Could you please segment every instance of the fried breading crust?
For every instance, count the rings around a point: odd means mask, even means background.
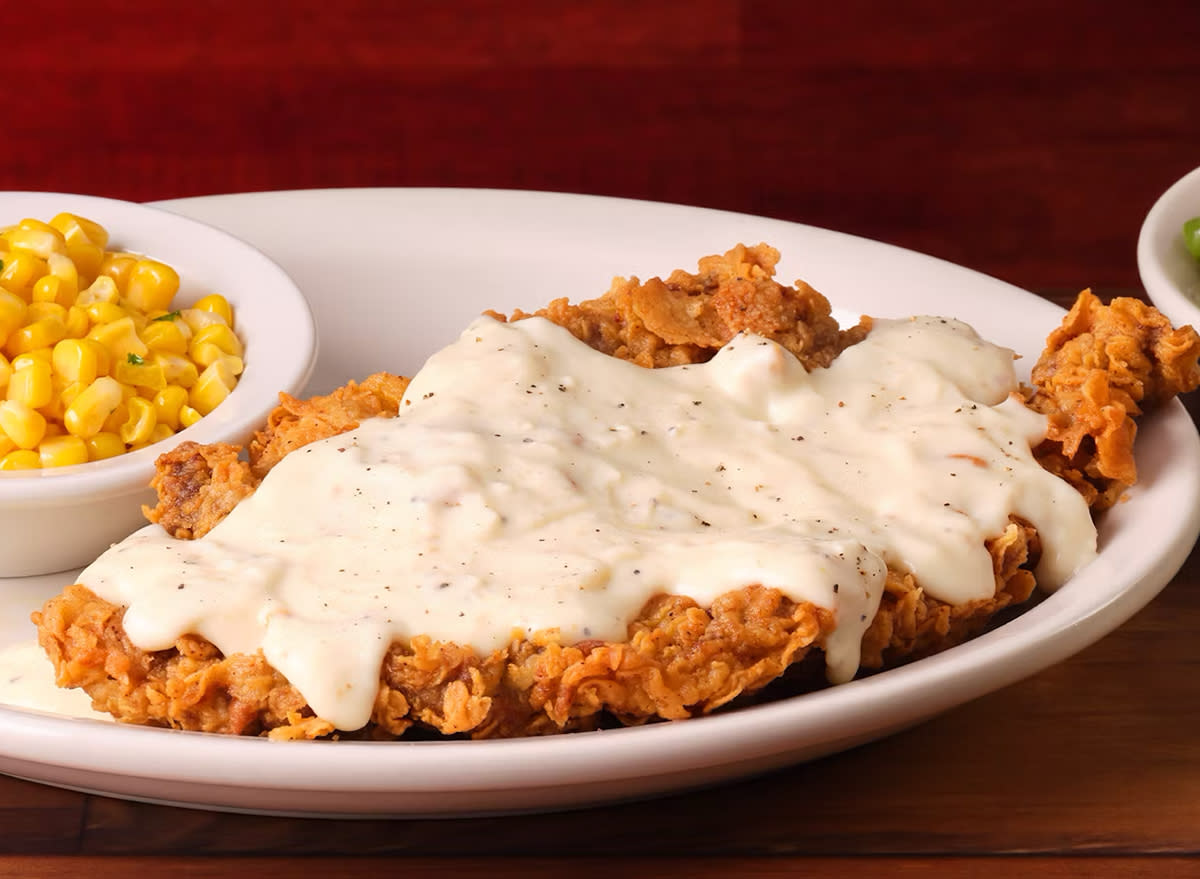
[[[328,395],[304,400],[280,393],[280,405],[269,415],[266,428],[256,433],[249,446],[248,462],[239,459],[240,447],[228,444],[202,445],[188,441],[156,459],[156,474],[152,482],[160,500],[154,508],[143,508],[147,518],[178,539],[201,538],[243,498],[252,492],[271,467],[291,451],[311,442],[355,429],[363,418],[395,415],[409,379],[379,372],[358,383],[352,381]]]
[[[829,611],[785,598],[778,590],[755,585],[720,597],[708,610],[681,596],[660,596],[650,601],[631,625],[627,642],[562,644],[554,631],[540,632],[481,658],[471,648],[418,636],[409,644],[393,644],[384,660],[379,691],[366,737],[399,737],[416,722],[445,734],[469,733],[476,737],[531,735],[591,728],[603,711],[631,724],[651,718],[683,718],[712,710],[773,680],[835,626]],[[313,716],[304,699],[260,654],[223,656],[210,642],[192,635],[182,636],[171,649],[146,653],[130,643],[121,625],[124,609],[97,597],[83,585],[74,585],[46,603],[37,617],[39,640],[56,667],[59,685],[84,687],[96,707],[126,722],[234,734],[272,733],[278,739],[332,734],[333,726]]]
[[[841,331],[826,297],[801,280],[789,288],[773,279],[780,252],[764,243],[749,248],[741,244],[722,255],[702,258],[696,275],[677,269],[665,281],[655,277],[643,283],[636,278],[616,278],[605,296],[571,305],[564,297],[533,313],[515,311],[510,320],[540,315],[558,324],[598,351],[648,367],[683,365],[705,361],[740,332],[751,332],[772,339],[793,353],[809,369],[828,366],[843,349],[865,337],[870,321]],[[491,316],[504,321],[504,316],[490,311]]]
[[[1137,478],[1133,452],[1137,416],[1181,393],[1190,391],[1200,385],[1200,336],[1189,326],[1174,329],[1165,316],[1144,302],[1131,298],[1116,298],[1107,307],[1087,289],[1081,293],[1063,323],[1048,336],[1045,351],[1031,373],[1034,390],[1027,404],[1048,417],[1048,433],[1034,453],[1045,467],[1077,487],[1095,510],[1109,508]]]
[[[836,622],[828,611],[790,600],[776,590],[750,585],[720,597],[707,609],[679,595],[653,598],[630,625],[626,642],[562,644],[554,631],[540,632],[483,658],[467,647],[421,637],[392,645],[385,659],[372,720],[356,737],[393,738],[414,726],[480,738],[554,733],[593,727],[610,717],[627,724],[697,716],[758,691],[790,669],[810,666]],[[56,666],[60,686],[84,686],[98,707],[127,722],[282,738],[347,737],[311,712],[300,694],[258,655],[225,657],[205,640],[187,634],[171,649],[147,654],[129,643],[119,624],[123,611],[76,584],[34,614],[40,641]],[[598,349],[649,367],[704,361],[737,332],[746,329],[776,338],[811,368],[822,367],[869,331],[869,320],[848,331],[837,330],[826,299],[806,285],[785,288],[771,280],[779,253],[762,244],[702,260],[698,275],[675,272],[666,282],[617,279],[605,297],[572,305],[561,299],[539,312]],[[1030,399],[1055,425],[1040,454],[1053,465],[1055,453],[1085,476],[1073,481],[1097,507],[1105,505],[1110,485],[1137,475],[1112,466],[1130,455],[1132,429],[1110,430],[1112,412],[1094,419],[1097,383],[1121,390],[1122,419],[1195,384],[1200,343],[1194,332],[1164,329],[1161,317],[1121,302],[1097,309],[1086,293],[1051,339],[1034,375]],[[205,532],[286,453],[313,440],[353,429],[363,417],[395,414],[408,380],[382,374],[305,402],[287,396],[249,447],[249,464],[236,464],[228,448],[183,448],[159,460],[157,521],[174,523],[179,535],[194,537]],[[890,570],[879,611],[863,639],[862,667],[870,670],[936,652],[977,634],[1003,609],[1028,600],[1036,586],[1032,571],[1041,552],[1035,528],[1017,519],[989,543],[997,589],[992,599],[953,606],[927,596],[913,576]],[[1107,359],[1085,352],[1098,346]],[[1097,489],[1095,476],[1111,481]]]
[[[143,506],[143,512],[149,521],[158,524],[172,536],[181,539],[194,539],[202,536],[257,487],[259,480],[245,461],[240,460],[240,446],[224,443],[203,445],[188,441],[156,459],[156,472],[151,484],[159,496],[159,503],[153,508]]]
[[[373,417],[396,415],[410,379],[385,373],[375,373],[359,383],[352,381],[328,395],[301,400],[286,394],[280,394],[281,403],[269,416],[265,429],[256,433],[249,445],[250,470],[259,480],[282,458],[295,449],[312,442],[355,429],[362,420]]]
[[[1015,517],[1001,535],[988,541],[987,546],[992,558],[996,587],[994,597],[952,606],[926,595],[913,576],[889,570],[881,605],[862,642],[862,668],[877,669],[938,652],[960,643],[981,632],[1001,610],[1027,601],[1037,585],[1031,569],[1037,564],[1041,549],[1035,528]]]

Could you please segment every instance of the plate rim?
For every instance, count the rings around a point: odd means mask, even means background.
[[[1188,218],[1200,216],[1200,167],[1197,167],[1174,182],[1158,197],[1146,215],[1139,230],[1136,246],[1136,258],[1139,276],[1150,300],[1177,325],[1184,324],[1200,325],[1200,261],[1187,252],[1182,233],[1182,225]],[[1191,278],[1179,278],[1182,272],[1190,272]]]

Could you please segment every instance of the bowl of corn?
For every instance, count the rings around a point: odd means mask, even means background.
[[[299,393],[313,370],[317,344],[313,316],[301,292],[283,270],[251,245],[210,226],[157,208],[100,197],[56,193],[0,192],[0,578],[68,571],[88,563],[111,544],[145,524],[142,505],[155,503],[150,484],[157,457],[182,441],[244,443],[277,404],[280,392]]]

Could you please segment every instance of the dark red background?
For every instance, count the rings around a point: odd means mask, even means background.
[[[541,0],[390,3],[386,0],[153,3],[89,2],[4,4],[0,58],[0,189],[60,190],[144,200],[247,190],[356,186],[465,186],[529,188],[632,196],[751,212],[830,227],[908,246],[1038,289],[1137,287],[1134,247],[1140,221],[1161,190],[1200,162],[1200,4],[1193,0],[1139,3],[1012,1],[996,3],[739,0]]]
[[[462,0],[454,2],[192,0],[188,2],[0,0],[0,189],[58,190],[144,200],[250,190],[356,186],[515,187],[639,197],[766,214],[878,238],[959,262],[1064,301],[1085,285],[1107,293],[1139,290],[1134,247],[1142,216],[1170,183],[1200,163],[1200,0],[994,0],[990,2],[827,0]],[[1194,553],[1174,583],[1144,613],[1078,657],[904,734],[806,765],[709,791],[573,813],[448,821],[317,821],[215,813],[138,804],[0,778],[0,876],[215,876],[227,873],[365,875],[516,876],[775,876],[787,874],[932,877],[1196,875],[1200,818],[1200,685],[1195,674],[1200,554]],[[400,864],[346,856],[407,855]]]

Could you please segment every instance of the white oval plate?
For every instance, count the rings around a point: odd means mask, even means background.
[[[140,728],[0,708],[0,771],[48,783],[123,797],[227,810],[316,815],[430,816],[563,808],[674,791],[744,776],[820,756],[888,734],[1058,663],[1116,628],[1160,591],[1182,564],[1200,531],[1200,440],[1183,406],[1174,403],[1147,423],[1139,435],[1140,484],[1101,523],[1101,554],[1066,586],[1018,618],[960,647],[902,668],[805,696],[693,721],[529,740],[377,743],[282,743]],[[320,331],[320,358],[309,391],[321,392],[377,369],[411,372],[483,308],[535,307],[557,296],[592,297],[605,291],[614,274],[660,275],[741,242],[768,241],[783,251],[782,279],[805,278],[845,310],[891,317],[930,312],[964,318],[991,339],[1025,354],[1028,365],[1063,312],[1052,304],[994,279],[922,255],[846,235],[779,221],[678,206],[579,196],[472,190],[346,190],[267,193],[182,200],[165,205],[246,238],[280,263],[310,297]],[[30,639],[29,609],[64,585],[61,577],[0,582],[0,646]]]

